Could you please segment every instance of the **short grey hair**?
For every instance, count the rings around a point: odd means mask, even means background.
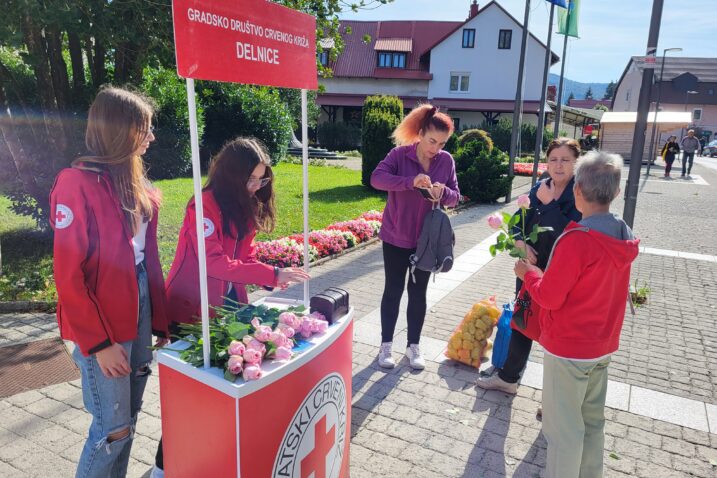
[[[619,192],[623,164],[623,160],[621,156],[617,154],[613,154],[601,151],[591,151],[582,157],[577,164],[575,174],[575,183],[579,186],[583,196],[589,202],[604,205],[609,205]]]

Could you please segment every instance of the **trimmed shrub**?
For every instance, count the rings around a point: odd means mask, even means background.
[[[486,131],[479,129],[469,129],[462,132],[458,139],[459,146],[464,146],[471,142],[475,141],[479,143],[485,149],[489,152],[493,150],[494,145],[492,140],[490,136]]]
[[[270,88],[226,83],[200,82],[200,96],[205,105],[206,133],[204,137],[204,153],[205,159],[217,153],[225,143],[239,136],[254,136],[265,144],[271,157],[274,162],[281,160],[285,156],[292,133],[292,120],[288,107],[282,100],[277,90]]]
[[[189,117],[185,82],[175,74],[174,70],[148,67],[144,70],[142,90],[155,101],[157,108],[155,115],[155,140],[143,157],[146,161],[150,178],[155,179],[169,179],[183,176],[191,170],[191,149],[189,125]],[[197,107],[198,135],[202,137],[204,126],[204,115],[199,101]]]
[[[371,96],[366,98],[362,113],[362,132],[361,136],[362,150],[362,182],[365,186],[370,187],[370,176],[380,161],[384,159],[394,146],[391,136],[392,132],[399,124],[403,116],[403,108],[401,100],[397,97],[379,96]]]
[[[490,203],[507,194],[511,181],[508,175],[508,155],[495,148],[491,151],[487,151],[479,141],[473,141],[459,148],[455,157],[458,181],[462,194],[476,201]]]
[[[360,146],[361,140],[361,131],[360,127],[342,122],[326,122],[318,125],[318,138],[321,146],[332,151],[348,151],[355,150]]]
[[[458,147],[459,143],[459,136],[454,132],[449,138],[445,145],[443,149],[453,155],[457,152]]]

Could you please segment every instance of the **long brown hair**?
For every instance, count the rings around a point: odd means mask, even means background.
[[[454,130],[454,126],[453,122],[449,116],[438,111],[438,108],[429,104],[423,104],[415,108],[405,117],[392,134],[395,144],[400,145],[412,144],[420,140],[420,132],[424,133],[429,129],[434,129],[441,132],[447,132],[451,135]]]
[[[150,101],[136,93],[116,87],[104,87],[97,95],[89,110],[85,141],[89,154],[74,161],[74,165],[81,163],[91,163],[107,171],[112,179],[114,189],[132,233],[136,234],[142,221],[151,219],[153,215],[153,207],[159,203],[159,194],[152,187],[147,179],[143,160],[137,153],[150,131],[153,111]]]
[[[273,183],[273,173],[271,167],[271,160],[264,145],[257,138],[247,137],[239,137],[225,145],[212,160],[205,189],[212,191],[221,211],[224,230],[233,232],[237,238],[243,238],[251,227],[263,232],[271,232],[275,225],[275,209]],[[269,182],[251,197],[247,188],[247,182],[258,164],[264,164],[266,168],[263,178],[268,178]]]

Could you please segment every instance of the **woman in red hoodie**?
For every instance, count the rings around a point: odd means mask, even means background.
[[[84,405],[93,418],[78,464],[76,477],[126,476],[135,426],[150,368],[152,334],[161,337],[156,345],[166,344],[167,330],[165,307],[164,282],[158,254],[157,233],[159,194],[146,179],[142,157],[153,140],[151,106],[139,95],[117,88],[105,88],[99,92],[90,109],[86,133],[86,145],[89,153],[58,174],[51,192],[51,224],[54,230],[54,272],[58,295],[57,316],[62,338],[75,343],[73,357],[81,372]]]
[[[222,305],[227,296],[241,303],[248,303],[246,283],[269,287],[285,287],[290,284],[307,280],[309,275],[300,268],[280,268],[258,262],[252,258],[254,247],[253,241],[258,230],[271,232],[275,224],[275,208],[271,160],[264,146],[256,138],[237,138],[224,146],[212,160],[203,194],[204,229],[207,269],[208,300],[210,308]],[[166,291],[171,330],[175,335],[179,330],[178,324],[196,321],[200,314],[199,273],[197,253],[196,212],[193,198],[187,207],[174,260],[166,282]],[[162,446],[160,441],[152,477],[163,476]]]

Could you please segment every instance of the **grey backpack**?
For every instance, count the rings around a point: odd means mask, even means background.
[[[453,250],[455,242],[455,236],[447,214],[435,203],[433,208],[426,217],[419,237],[416,251],[410,258],[412,280],[415,282],[414,270],[417,269],[434,273],[434,281],[437,273],[450,271],[454,263]]]

